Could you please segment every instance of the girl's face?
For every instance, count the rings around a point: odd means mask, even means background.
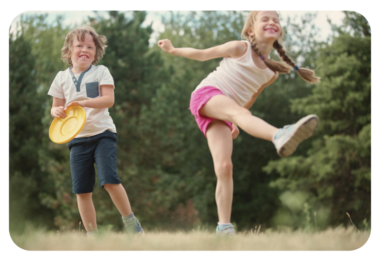
[[[280,24],[279,22],[279,18],[277,12],[273,11],[260,11],[256,16],[254,24],[252,29],[247,31],[250,35],[254,35],[257,40],[262,41],[269,42],[273,42],[281,37],[282,33],[282,29]]]
[[[73,67],[85,69],[89,68],[93,61],[95,60],[96,46],[93,40],[93,37],[89,34],[85,34],[84,39],[83,41],[79,39],[78,41],[78,37],[76,37],[74,39],[70,57],[72,61],[73,65]]]

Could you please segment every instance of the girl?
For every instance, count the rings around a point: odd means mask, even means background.
[[[62,60],[72,66],[64,71],[59,71],[49,90],[48,94],[54,97],[51,112],[52,117],[62,118],[66,117],[65,111],[69,106],[78,105],[84,107],[87,116],[85,125],[76,138],[69,142],[71,172],[73,187],[73,191],[77,196],[78,206],[82,221],[88,235],[97,231],[96,217],[94,205],[92,201],[92,194],[95,182],[95,175],[94,162],[96,166],[100,185],[105,188],[122,216],[127,232],[138,233],[144,233],[139,222],[132,212],[129,200],[125,190],[121,183],[116,171],[116,147],[117,139],[116,128],[107,110],[114,105],[114,81],[107,67],[94,65],[104,56],[106,45],[106,36],[98,35],[92,27],[86,26],[70,31],[66,37],[62,52]]]
[[[230,222],[233,192],[233,181],[232,176],[233,170],[231,158],[232,154],[232,140],[238,136],[239,132],[238,126],[252,136],[273,142],[279,155],[283,157],[290,156],[295,150],[300,142],[310,137],[318,126],[318,116],[310,115],[303,118],[296,123],[279,129],[252,115],[249,109],[253,104],[260,93],[277,79],[279,73],[289,73],[293,67],[305,81],[313,83],[319,82],[319,78],[314,76],[314,71],[297,67],[285,53],[280,43],[282,35],[282,31],[278,15],[275,11],[254,11],[249,14],[242,31],[242,38],[248,39],[244,41],[233,41],[204,50],[189,48],[175,48],[168,39],[157,41],[160,48],[167,53],[201,61],[222,57],[224,58],[217,69],[206,77],[196,88],[192,94],[190,102],[190,109],[200,129],[207,139],[209,148],[212,155],[217,180],[216,193],[216,199],[219,221],[216,229],[216,233],[229,234],[235,234],[235,229]],[[277,62],[268,58],[271,48],[275,48],[284,62]]]

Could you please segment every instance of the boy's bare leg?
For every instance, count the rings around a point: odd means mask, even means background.
[[[119,211],[122,216],[122,219],[126,229],[127,233],[131,233],[144,234],[144,230],[142,228],[140,223],[133,213],[131,209],[130,203],[126,192],[124,188],[121,184],[104,184],[103,186],[108,192],[113,202]]]
[[[121,184],[104,184],[104,186],[103,186],[108,192],[112,200],[116,207],[119,211],[122,216],[125,217],[129,216],[132,212],[130,203],[126,192],[124,188]]]
[[[80,194],[76,194],[77,196],[77,201],[80,214],[83,224],[87,232],[95,231],[97,230],[96,215],[95,208],[92,199],[92,193],[82,193]]]

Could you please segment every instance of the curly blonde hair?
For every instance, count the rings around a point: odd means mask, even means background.
[[[263,58],[262,54],[257,45],[256,41],[255,36],[250,36],[248,33],[248,29],[252,29],[254,24],[256,20],[256,17],[259,11],[252,11],[248,16],[245,22],[241,35],[242,39],[246,39],[251,43],[253,51],[259,56],[261,57],[268,68],[275,72],[284,73],[289,73],[293,67],[301,77],[306,81],[310,83],[316,83],[320,82],[320,77],[315,76],[314,71],[309,69],[303,68],[298,68],[294,62],[287,56],[285,51],[282,45],[281,46],[283,35],[277,40],[273,44],[273,49],[274,47],[281,58],[284,62],[280,62],[267,58]]]
[[[86,34],[88,34],[92,36],[96,47],[95,60],[91,63],[94,65],[102,58],[105,53],[105,49],[107,46],[106,44],[107,40],[105,36],[103,35],[98,35],[94,28],[90,26],[81,26],[83,27],[76,28],[72,30],[66,35],[64,45],[62,49],[61,50],[61,58],[63,62],[67,63],[71,66],[73,66],[71,58],[70,59],[71,55],[72,46],[74,41],[74,37],[77,37],[78,40],[84,41],[84,38]]]

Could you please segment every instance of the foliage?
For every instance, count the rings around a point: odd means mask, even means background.
[[[319,212],[322,220],[321,226],[334,225],[348,222],[344,213],[348,212],[360,222],[370,218],[371,204],[370,192],[371,184],[371,60],[371,37],[360,32],[368,32],[368,24],[363,24],[362,17],[350,13],[346,18],[346,24],[350,25],[350,28],[340,28],[338,36],[333,38],[331,44],[327,44],[319,50],[319,62],[324,64],[319,70],[323,81],[314,88],[312,94],[304,98],[292,100],[292,111],[308,114],[313,113],[320,117],[320,125],[314,138],[313,143],[306,156],[293,157],[270,162],[265,168],[267,173],[278,172],[281,176],[270,184],[271,186],[281,189],[283,193],[291,194],[303,192],[303,196],[300,200],[309,203],[313,210]],[[298,209],[291,209],[295,201],[290,201],[284,205],[292,210],[288,211],[293,218],[290,225],[294,225],[298,221],[294,217],[302,210]]]
[[[345,212],[349,212],[357,224],[370,227],[370,150],[371,146],[370,81],[371,73],[370,28],[363,17],[353,12],[346,12],[345,27],[334,27],[336,37],[321,43],[315,40],[318,30],[313,24],[315,14],[306,15],[299,26],[291,19],[282,22],[286,36],[283,43],[287,51],[298,66],[313,68],[323,81],[317,85],[306,84],[295,72],[282,76],[262,93],[250,110],[253,114],[278,127],[294,122],[306,114],[315,113],[320,117],[321,123],[315,136],[301,144],[293,157],[279,160],[272,143],[253,138],[242,132],[234,142],[234,197],[232,221],[238,225],[238,230],[252,228],[259,224],[263,229],[280,225],[308,228],[345,223]],[[118,173],[131,201],[132,209],[146,229],[190,229],[198,226],[213,227],[218,220],[214,197],[216,180],[211,156],[205,138],[198,128],[188,108],[191,94],[200,81],[217,67],[221,59],[199,62],[163,53],[157,46],[148,46],[153,31],[151,26],[142,26],[147,12],[122,12],[112,11],[107,19],[99,16],[90,17],[88,23],[109,40],[106,54],[99,63],[108,67],[115,81],[115,105],[109,110],[117,129],[118,139]],[[72,191],[68,145],[56,145],[49,140],[48,131],[52,118],[50,114],[52,98],[46,94],[57,72],[68,68],[60,59],[64,38],[71,27],[63,27],[61,17],[51,24],[46,21],[46,15],[21,18],[19,35],[10,35],[10,205],[11,229],[26,221],[56,229],[76,229],[80,219],[75,196]],[[247,12],[213,12],[172,13],[171,18],[163,18],[164,29],[159,38],[168,38],[177,47],[207,48],[233,40],[238,40]],[[93,196],[98,224],[120,230],[122,226],[120,215],[106,191],[96,182]],[[272,51],[271,56],[278,60],[277,54]]]
[[[11,98],[9,104],[9,151],[10,155],[9,170],[10,211],[10,229],[16,231],[22,231],[25,227],[27,221],[32,222],[41,222],[50,225],[52,216],[48,211],[35,200],[30,201],[31,198],[37,199],[40,190],[46,190],[47,188],[43,181],[46,173],[41,171],[38,161],[38,148],[42,138],[42,132],[41,117],[43,113],[42,103],[44,98],[37,93],[35,65],[35,57],[31,52],[31,44],[22,33],[15,35],[11,35],[9,41],[9,95]],[[27,220],[23,219],[28,216]],[[41,215],[34,215],[38,213]]]

